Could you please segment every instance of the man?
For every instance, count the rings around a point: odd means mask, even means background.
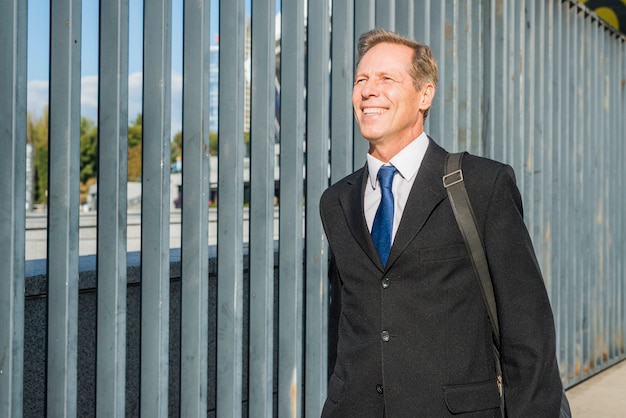
[[[442,182],[446,152],[424,133],[424,122],[435,95],[438,71],[429,47],[384,30],[373,30],[360,37],[353,95],[354,114],[363,136],[370,142],[366,166],[327,189],[320,200],[320,212],[331,251],[330,274],[332,293],[329,332],[332,371],[322,417],[443,417],[447,416],[500,417],[500,399],[492,349],[492,332],[478,282]],[[484,243],[498,308],[505,398],[508,417],[558,417],[561,397],[561,385],[555,354],[555,336],[553,318],[545,287],[523,219],[521,198],[510,166],[466,154],[463,161],[465,183]],[[381,221],[377,212],[386,213],[390,226],[388,232],[380,232]],[[379,171],[389,173],[390,193],[378,178]],[[379,252],[374,241],[383,247]]]

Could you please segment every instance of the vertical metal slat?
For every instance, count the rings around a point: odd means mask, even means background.
[[[327,335],[328,305],[328,274],[327,245],[319,215],[319,200],[322,193],[328,186],[329,145],[330,145],[328,104],[330,100],[330,41],[329,0],[320,0],[308,3],[308,40],[307,44],[308,66],[307,112],[306,207],[306,242],[305,333],[306,338],[305,379],[305,408],[304,415],[314,417],[321,415],[326,393],[328,375],[327,371],[328,343]]]
[[[564,278],[568,277],[567,266],[558,262],[566,252],[563,245],[556,245],[553,256],[554,282],[554,289],[561,302],[555,312],[557,331],[557,354],[559,362],[562,380],[567,381],[570,370],[568,359],[570,353],[567,346],[569,332],[567,311],[568,307],[567,301],[568,281]],[[550,5],[552,11],[554,54],[554,70],[550,81],[555,91],[552,107],[554,114],[560,114],[564,109],[566,105],[564,98],[564,68],[566,64],[565,55],[565,42],[563,38],[564,28],[563,7],[554,6],[555,0],[551,0]],[[553,190],[564,190],[563,163],[565,157],[563,153],[563,136],[564,132],[563,121],[556,119],[553,124],[554,143],[553,147],[554,153],[552,160],[553,166],[551,180]],[[567,213],[564,209],[565,199],[557,199],[553,206],[552,217],[561,221],[554,224],[554,232],[551,236],[554,241],[560,243],[565,243],[565,228],[560,227],[560,223],[566,223]]]
[[[332,67],[331,78],[332,92],[330,101],[332,112],[331,117],[332,121],[331,144],[331,183],[334,183],[353,171],[353,130],[354,124],[351,98],[352,94],[355,50],[354,35],[354,2],[350,1],[342,2],[333,1],[332,6],[332,37],[331,41],[332,58]]]
[[[125,415],[126,349],[126,294],[127,278],[126,273],[127,179],[128,95],[128,0],[102,2],[100,9],[99,119],[98,124],[98,189],[97,278],[97,295],[96,414],[100,417],[120,417]]]
[[[427,119],[428,129],[429,134],[440,144],[445,146],[456,138],[456,134],[448,134],[444,131],[446,126],[453,126],[454,118],[454,109],[450,107],[450,114],[447,114],[448,108],[446,105],[446,86],[447,78],[450,76],[448,68],[449,63],[447,62],[446,55],[445,31],[446,23],[446,2],[441,1],[439,2],[430,2],[422,6],[429,14],[422,17],[423,20],[428,22],[430,31],[423,33],[429,38],[422,41],[431,47],[434,56],[438,64],[439,74],[439,78],[437,91]],[[417,10],[415,14],[420,14]]]
[[[476,96],[471,95],[472,84],[473,68],[474,58],[478,56],[477,49],[473,49],[471,43],[473,38],[471,14],[469,9],[474,2],[470,0],[456,5],[456,21],[449,25],[458,28],[455,37],[456,59],[453,60],[456,78],[454,91],[456,95],[456,100],[458,111],[458,117],[457,142],[458,150],[465,150],[476,153],[471,140],[472,136],[472,132],[479,132],[481,127],[478,125],[471,125],[472,101]]]
[[[210,4],[201,0],[184,1],[183,40],[183,177],[182,222],[181,321],[181,368],[180,413],[183,417],[206,417],[208,396],[208,269],[209,256],[208,243],[209,159],[209,102]]]
[[[140,412],[143,417],[168,417],[169,359],[169,311],[170,307],[169,276],[169,195],[170,183],[171,65],[171,23],[172,9],[171,0],[144,2],[144,49],[143,102],[142,177],[142,211],[141,256],[142,279],[141,286],[141,397]]]
[[[395,30],[396,4],[396,0],[376,0],[375,3],[375,23],[376,27],[383,28],[393,31]]]
[[[419,42],[424,42],[415,38],[415,5],[413,0],[396,0],[395,5],[395,30],[399,34],[418,41]]]
[[[295,0],[282,4],[281,79],[280,183],[280,206],[279,301],[279,329],[278,402],[277,407],[278,416],[300,417],[302,413],[303,365],[303,262],[303,170],[304,166],[303,145],[305,138],[305,118],[304,49],[305,43],[304,0]]]
[[[80,149],[80,83],[81,1],[57,0],[51,3],[51,14],[49,145],[48,242],[48,280],[47,377],[47,416],[70,417],[76,416],[77,404],[77,360],[78,276],[79,179]]]
[[[468,104],[469,110],[467,118],[469,126],[476,127],[473,129],[469,129],[468,136],[469,148],[475,153],[479,155],[485,155],[485,121],[483,115],[485,108],[485,103],[482,94],[484,90],[485,76],[485,52],[483,48],[485,20],[484,9],[482,5],[483,0],[475,0],[466,5],[466,13],[468,14],[469,26],[468,30],[471,35],[467,47],[468,50],[475,51],[475,55],[468,57],[468,62],[470,76],[467,82],[469,85],[467,89],[469,96]]]
[[[0,334],[0,408],[0,416],[21,417],[23,409],[24,316],[24,281],[26,174],[26,107],[27,1],[13,0],[0,3],[0,57],[0,109],[0,134],[2,138],[0,147],[0,195],[5,196],[0,201],[0,282]]]
[[[250,221],[250,279],[249,372],[249,405],[248,416],[273,418],[274,299],[274,217],[275,125],[276,34],[275,30],[276,10],[275,0],[253,1],[252,8],[251,110]]]
[[[244,148],[243,134],[244,120],[244,1],[220,2],[220,8],[219,105],[218,220],[218,241],[217,330],[218,334],[217,349],[217,416],[241,416],[242,404],[243,300],[243,170]]]
[[[358,0],[358,6],[354,6],[354,38],[353,42],[355,46],[354,51],[354,65],[355,67],[350,75],[352,80],[356,69],[358,53],[357,46],[359,38],[362,34],[374,28],[376,24],[375,18],[376,14],[376,4],[375,0]],[[356,169],[362,167],[366,160],[366,154],[369,149],[369,144],[362,136],[359,127],[353,117],[353,130],[354,134],[353,145],[353,161],[352,166]]]

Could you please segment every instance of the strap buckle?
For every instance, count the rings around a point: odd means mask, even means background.
[[[458,183],[460,183],[464,181],[463,174],[461,169],[460,169],[448,174],[443,177],[443,184],[446,189]]]

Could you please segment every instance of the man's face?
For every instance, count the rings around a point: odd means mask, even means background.
[[[359,125],[362,134],[372,145],[379,144],[406,144],[416,138],[423,130],[423,115],[420,111],[420,105],[422,97],[421,91],[416,89],[412,78],[409,72],[412,64],[413,50],[407,46],[387,43],[381,43],[370,49],[362,58],[357,67],[352,99],[355,117]]]

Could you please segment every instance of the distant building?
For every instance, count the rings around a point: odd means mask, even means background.
[[[141,210],[141,200],[142,186],[141,182],[127,182],[127,207],[129,211],[137,211]],[[97,183],[95,183],[89,187],[86,205],[85,206],[85,211],[93,211],[97,210],[97,190],[98,188]]]
[[[33,145],[27,142],[26,147],[26,197],[25,208],[28,212],[33,209],[34,182],[35,171]]]
[[[218,116],[219,80],[219,45],[211,45],[210,50],[209,84],[209,130],[212,132],[218,132]]]

